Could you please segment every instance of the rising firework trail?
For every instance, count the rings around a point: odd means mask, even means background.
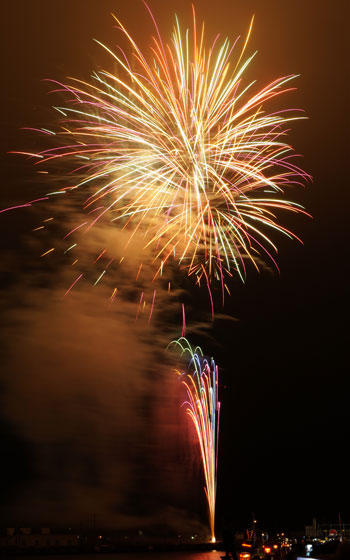
[[[218,400],[218,369],[213,358],[209,359],[205,358],[200,347],[193,349],[186,338],[182,337],[177,340],[172,341],[169,346],[177,346],[181,352],[181,358],[186,360],[185,370],[176,370],[177,374],[181,376],[181,380],[186,389],[187,400],[183,403],[195,429],[200,450],[205,482],[205,492],[208,504],[209,520],[212,542],[215,542],[215,513],[218,445],[220,404]]]
[[[114,16],[120,31],[128,44],[128,51],[121,49],[114,51],[99,43],[111,56],[117,68],[114,73],[102,70],[94,72],[89,83],[71,77],[66,83],[55,82],[55,90],[66,96],[66,106],[55,107],[61,116],[61,128],[56,132],[40,129],[46,137],[55,139],[56,145],[32,155],[41,169],[66,160],[73,180],[69,186],[49,194],[41,200],[58,195],[72,195],[79,189],[87,192],[82,206],[87,217],[64,236],[76,241],[102,219],[116,223],[127,232],[126,255],[134,236],[141,234],[144,248],[151,250],[155,281],[169,262],[174,261],[199,285],[208,286],[213,310],[212,285],[218,280],[224,298],[228,278],[237,273],[244,281],[248,260],[258,269],[263,256],[277,266],[273,254],[277,249],[270,234],[277,231],[292,238],[297,236],[277,222],[276,211],[304,212],[299,205],[286,199],[283,192],[292,185],[303,184],[309,176],[294,163],[295,153],[286,140],[287,129],[292,121],[303,118],[298,110],[268,111],[265,107],[272,99],[291,90],[290,83],[296,76],[284,76],[253,92],[253,83],[244,84],[245,71],[256,54],[245,57],[252,22],[245,40],[231,45],[227,38],[220,43],[219,36],[206,48],[204,25],[198,27],[194,9],[192,30],[183,31],[177,18],[171,40],[164,42],[151,11],[146,6],[156,27],[149,56],[142,51],[120,21]]]

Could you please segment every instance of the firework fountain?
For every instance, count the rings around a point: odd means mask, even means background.
[[[208,504],[210,529],[212,542],[215,542],[215,513],[217,468],[220,403],[218,399],[218,369],[213,358],[209,359],[205,358],[200,347],[192,348],[187,338],[182,337],[177,340],[171,342],[169,346],[175,346],[180,349],[182,360],[186,359],[186,371],[176,369],[176,373],[181,376],[181,380],[186,389],[187,398],[184,405],[189,416],[194,426],[200,450],[205,482],[205,492]]]

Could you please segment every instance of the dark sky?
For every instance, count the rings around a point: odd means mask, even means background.
[[[2,290],[1,397],[0,429],[3,473],[1,516],[4,524],[89,523],[94,513],[105,526],[144,527],[161,521],[178,530],[201,527],[206,520],[200,471],[191,434],[178,406],[182,396],[163,357],[166,343],[181,330],[180,301],[185,301],[189,334],[219,365],[222,409],[217,498],[218,526],[228,513],[242,526],[249,523],[253,511],[264,527],[303,526],[315,517],[322,521],[337,521],[339,512],[350,523],[348,476],[349,410],[347,336],[348,179],[345,158],[348,87],[347,75],[346,2],[254,0],[218,0],[214,3],[198,1],[197,16],[205,21],[210,39],[218,32],[233,39],[246,31],[253,13],[256,18],[248,52],[259,51],[248,74],[262,85],[286,73],[298,73],[297,90],[282,101],[288,106],[304,108],[309,120],[296,123],[290,137],[297,152],[303,154],[302,166],[315,178],[305,189],[296,190],[292,198],[303,204],[313,217],[283,216],[284,222],[303,239],[304,245],[278,237],[280,275],[269,269],[258,274],[252,270],[245,285],[233,280],[223,314],[211,322],[207,294],[180,281],[171,298],[161,292],[152,322],[133,320],[142,285],[133,285],[136,257],[95,289],[87,282],[63,299],[63,293],[75,277],[62,255],[44,260],[38,256],[62,235],[64,222],[75,221],[75,212],[60,204],[0,215],[2,260],[1,283]],[[87,79],[93,67],[109,67],[110,60],[93,38],[113,47],[118,42],[110,12],[114,12],[145,48],[153,29],[141,1],[43,0],[14,0],[3,7],[2,54],[2,128],[1,151],[4,158],[1,208],[25,202],[48,189],[26,159],[5,153],[11,150],[41,149],[41,138],[19,129],[24,126],[50,126],[55,122],[45,77],[62,80],[68,75]],[[190,24],[191,4],[188,0],[151,1],[150,5],[165,37],[170,33],[176,11],[184,25]],[[102,242],[118,251],[119,236],[101,226],[85,249],[85,267]],[[31,230],[53,215],[55,223],[38,236]],[[112,287],[119,287],[121,295],[114,307],[107,306]]]

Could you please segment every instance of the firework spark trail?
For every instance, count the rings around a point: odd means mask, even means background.
[[[193,349],[186,338],[182,337],[169,343],[169,347],[175,345],[181,349],[181,357],[186,356],[188,359],[186,371],[175,370],[177,374],[181,376],[182,382],[186,389],[187,399],[184,403],[187,412],[195,428],[200,450],[205,480],[205,492],[208,504],[210,530],[213,543],[215,539],[215,510],[218,443],[220,404],[218,397],[218,369],[213,359],[206,360],[200,347]]]
[[[252,85],[243,86],[243,75],[256,53],[244,60],[252,24],[240,51],[225,38],[220,47],[217,37],[209,49],[205,48],[204,24],[198,31],[193,9],[192,43],[189,30],[182,32],[177,17],[170,44],[164,42],[153,16],[147,6],[156,28],[149,61],[120,21],[114,16],[119,30],[128,41],[131,54],[120,54],[99,43],[110,54],[117,66],[117,72],[113,74],[107,71],[94,72],[91,84],[71,77],[66,85],[55,82],[57,91],[67,93],[68,101],[67,107],[55,107],[64,118],[59,133],[41,131],[62,144],[33,155],[40,166],[60,160],[69,160],[78,179],[74,185],[61,190],[59,194],[69,194],[77,188],[89,190],[83,209],[94,216],[67,233],[66,238],[84,225],[79,235],[85,235],[99,220],[107,216],[129,232],[129,243],[138,231],[144,237],[144,247],[152,248],[155,267],[154,279],[163,272],[163,267],[173,258],[200,285],[202,277],[209,290],[212,305],[210,284],[218,279],[224,300],[225,280],[236,272],[244,280],[246,273],[245,260],[250,260],[258,269],[259,255],[264,255],[275,263],[272,253],[278,251],[268,233],[276,231],[296,239],[296,235],[277,223],[276,210],[304,211],[299,205],[284,199],[284,189],[291,185],[303,183],[309,176],[292,162],[293,150],[285,141],[288,123],[303,117],[295,110],[267,113],[264,107],[268,101],[290,90],[289,83],[295,75],[279,78],[252,95],[248,92]]]

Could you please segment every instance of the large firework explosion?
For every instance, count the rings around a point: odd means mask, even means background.
[[[215,542],[215,515],[217,460],[218,446],[220,404],[218,400],[218,369],[213,358],[209,359],[205,358],[200,347],[192,348],[187,338],[182,337],[177,340],[172,341],[169,346],[175,346],[181,350],[181,360],[186,360],[185,370],[176,369],[176,373],[181,376],[181,380],[186,389],[187,398],[183,403],[194,426],[200,450],[205,482],[205,492],[208,504],[209,514],[209,521],[212,541]]]
[[[87,217],[66,234],[84,234],[103,218],[117,223],[127,234],[125,254],[135,235],[141,235],[144,247],[150,249],[154,266],[154,279],[163,274],[164,267],[172,259],[198,284],[203,283],[210,287],[215,279],[221,283],[222,293],[229,289],[225,280],[236,272],[243,280],[246,274],[246,261],[251,261],[257,269],[264,254],[275,263],[272,253],[278,251],[269,234],[276,230],[291,237],[297,237],[277,222],[275,210],[303,211],[300,206],[284,198],[284,189],[290,185],[303,183],[308,175],[293,163],[294,151],[286,142],[286,128],[292,121],[303,118],[296,109],[269,113],[264,108],[268,101],[290,90],[289,82],[296,76],[290,75],[277,79],[254,94],[250,93],[253,84],[243,84],[244,72],[255,55],[243,60],[252,24],[242,47],[225,39],[220,46],[218,36],[209,48],[205,47],[204,24],[199,31],[193,9],[193,28],[183,32],[177,19],[170,44],[165,43],[151,13],[156,31],[148,59],[116,17],[119,29],[128,42],[130,54],[126,55],[122,48],[117,53],[102,45],[110,54],[116,66],[114,73],[102,70],[93,73],[91,83],[72,78],[66,84],[56,83],[56,90],[66,95],[67,103],[64,107],[55,107],[61,115],[61,127],[55,135],[56,146],[32,155],[39,166],[66,161],[76,181],[60,190],[61,194],[71,194],[78,189],[87,191],[82,207]]]

